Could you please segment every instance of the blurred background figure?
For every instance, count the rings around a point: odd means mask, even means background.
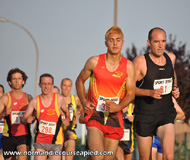
[[[66,106],[68,107],[70,115],[70,122],[69,126],[64,126],[63,130],[64,132],[64,139],[63,152],[64,150],[68,152],[71,151],[75,151],[75,142],[77,138],[76,132],[75,130],[77,126],[78,118],[79,120],[79,115],[82,111],[82,105],[78,97],[70,93],[73,88],[72,82],[71,79],[67,78],[64,78],[61,83],[60,85],[61,91],[61,96],[62,94],[65,100]],[[70,156],[62,156],[62,160],[66,159],[67,160],[73,160],[74,156],[72,155],[68,155]]]
[[[119,160],[132,160],[132,153],[134,150],[134,137],[133,126],[133,122],[134,118],[132,114],[134,109],[134,107],[133,103],[130,103],[127,107],[123,109],[123,120],[124,134],[123,138],[119,141],[119,144],[118,149],[116,155],[116,159]]]
[[[4,127],[4,119],[2,119],[4,118],[0,119],[0,160],[4,160],[2,150],[2,141],[1,143],[3,129]],[[0,97],[2,97],[5,92],[4,89],[3,85],[0,84]]]

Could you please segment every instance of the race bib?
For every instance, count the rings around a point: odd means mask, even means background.
[[[122,141],[129,141],[130,139],[130,129],[124,129],[124,134],[121,140]]]
[[[119,97],[104,97],[99,95],[98,102],[96,109],[96,111],[104,112],[108,112],[106,109],[105,101],[107,100],[111,100],[115,102],[117,104],[119,104]]]
[[[168,78],[164,79],[154,80],[153,88],[156,89],[163,89],[163,91],[162,95],[164,95],[169,94],[172,90],[173,79],[171,78]]]
[[[41,120],[39,126],[39,132],[46,134],[55,135],[56,127],[56,123],[54,122],[50,122]]]
[[[22,116],[24,115],[25,111],[12,111],[11,114],[11,123],[14,124],[20,124]]]
[[[0,123],[0,133],[3,133],[4,125],[4,123]]]
[[[74,112],[73,110],[69,110],[70,118],[71,122],[73,119],[74,115],[73,111]]]

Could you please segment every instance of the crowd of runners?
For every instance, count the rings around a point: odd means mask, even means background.
[[[181,95],[177,86],[177,79],[174,67],[176,58],[174,54],[165,52],[166,42],[166,33],[162,28],[156,27],[149,31],[147,43],[150,48],[149,52],[136,57],[133,62],[125,58],[121,55],[121,51],[124,44],[124,36],[122,31],[119,27],[113,26],[105,33],[105,45],[107,49],[106,53],[90,57],[86,62],[76,80],[76,85],[77,95],[70,94],[74,85],[71,79],[67,78],[62,79],[59,87],[54,85],[54,77],[49,73],[41,74],[39,80],[39,86],[41,89],[41,94],[34,98],[29,94],[24,92],[23,89],[28,77],[24,71],[18,68],[14,68],[9,71],[7,77],[7,82],[12,90],[5,93],[4,87],[0,84],[0,139],[0,159],[11,160],[27,160],[28,156],[26,151],[31,151],[31,142],[35,151],[40,153],[44,152],[63,153],[74,153],[76,145],[77,136],[75,131],[78,122],[86,124],[87,134],[87,150],[91,153],[111,152],[113,154],[91,154],[87,159],[98,160],[132,160],[132,155],[134,148],[134,136],[137,136],[139,156],[139,160],[147,160],[151,159],[156,160],[174,160],[174,143],[175,139],[174,124],[174,119],[179,119],[183,120],[185,117],[183,111],[175,100]],[[73,160],[74,154],[38,154],[34,155],[35,160]],[[89,84],[87,96],[86,95],[85,82],[89,78]],[[6,154],[17,151],[22,155]],[[35,125],[34,130],[31,130],[31,124]],[[32,142],[32,135],[34,135],[34,141]]]

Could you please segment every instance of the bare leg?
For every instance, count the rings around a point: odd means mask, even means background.
[[[152,138],[151,136],[145,137],[144,137],[137,135],[138,145],[139,150],[139,154],[140,160],[151,160],[152,158],[151,154],[152,146]]]
[[[108,155],[104,156],[104,160],[114,160],[115,156],[116,156],[116,152],[118,147],[119,140],[116,140],[108,138],[105,137],[104,140],[105,147],[105,151],[112,151],[113,153],[113,155]]]
[[[53,156],[49,156],[49,160],[61,160],[61,155],[55,155]]]
[[[0,149],[0,160],[4,160],[3,153],[2,149]]]
[[[66,156],[64,155],[63,154],[61,160],[66,160]]]
[[[157,160],[163,160],[163,154],[158,152],[157,153]]]
[[[44,156],[40,155],[36,155],[34,156],[35,160],[47,160],[47,155],[42,155]],[[45,150],[37,148],[37,149],[34,150],[36,151],[45,152]]]
[[[23,154],[23,152],[30,150],[29,149],[29,148],[26,144],[22,144],[22,145],[17,146],[17,151],[19,151]],[[20,156],[18,156],[18,160],[27,160],[27,156],[25,153],[24,155]]]
[[[152,160],[157,160],[157,148],[152,147]]]
[[[101,132],[98,128],[94,127],[87,127],[88,133],[88,145],[90,150],[92,151],[96,151],[101,152],[99,151],[104,151],[104,136],[102,132],[102,130]],[[104,156],[92,156],[92,160],[103,160],[104,158]]]
[[[125,159],[126,160],[132,160],[132,155],[134,154],[131,153],[129,154],[124,155]]]
[[[69,140],[64,143],[65,149],[66,152],[75,151],[75,140]],[[67,160],[73,160],[74,156],[73,154],[68,156],[66,154],[65,158]]]
[[[119,160],[124,160],[124,154],[123,150],[119,145],[116,153],[116,159]]]
[[[157,135],[160,141],[163,153],[164,160],[173,160],[174,158],[174,145],[175,137],[174,124],[171,123],[158,127],[157,131]]]

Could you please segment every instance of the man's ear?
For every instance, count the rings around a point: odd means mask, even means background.
[[[149,47],[150,45],[150,40],[147,40],[147,43]]]
[[[107,41],[105,41],[105,45],[107,48]]]

